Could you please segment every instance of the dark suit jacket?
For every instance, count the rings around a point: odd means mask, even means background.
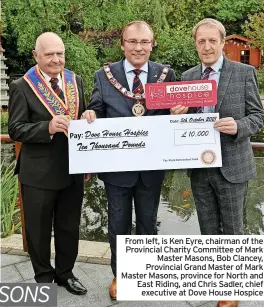
[[[10,137],[15,141],[22,142],[21,152],[17,164],[15,172],[19,174],[19,178],[22,184],[44,189],[53,189],[55,190],[64,188],[70,185],[74,181],[79,182],[83,179],[83,175],[69,175],[68,148],[68,140],[64,133],[56,133],[51,140],[49,132],[49,121],[53,118],[37,97],[24,79],[21,78],[11,83],[9,95],[10,96],[8,110],[9,108],[9,118],[8,129]],[[83,88],[83,83],[81,77],[77,76],[77,83],[79,94],[79,118],[85,109],[85,104]]]
[[[258,90],[256,74],[255,69],[251,66],[236,62],[231,61],[224,57],[224,61],[220,77],[218,88],[218,101],[214,112],[219,112],[219,118],[232,117],[237,121],[238,133],[234,136],[221,133],[221,145],[223,165],[221,169],[222,174],[229,182],[236,183],[241,183],[247,181],[256,175],[256,171],[253,153],[250,143],[250,136],[258,132],[260,128],[264,125],[264,113]],[[196,80],[201,79],[202,67],[201,64],[183,73],[182,80]]]
[[[95,110],[97,118],[129,117],[134,116],[131,111],[135,101],[126,97],[119,92],[108,80],[103,69],[101,69],[95,73],[95,82],[90,104],[87,109]],[[130,187],[134,185],[140,173],[136,171],[132,171],[130,172],[125,172],[103,173],[99,174],[100,179],[106,182],[117,186]],[[146,186],[150,186],[163,182],[165,173],[163,170],[158,170],[154,171],[140,171],[143,182]],[[122,61],[111,64],[111,71],[113,75],[125,88],[129,89]],[[148,74],[147,83],[155,83],[159,77],[163,69],[163,65],[149,61],[148,66]],[[169,110],[147,110],[144,116],[163,115],[169,114]],[[170,69],[164,82],[175,81],[176,79],[174,71]]]

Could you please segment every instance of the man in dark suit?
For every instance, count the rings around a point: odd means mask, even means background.
[[[218,84],[218,100],[214,110],[209,110],[208,106],[201,109],[190,109],[189,112],[219,112],[220,119],[215,122],[215,127],[221,134],[222,168],[194,169],[190,172],[192,190],[197,210],[201,233],[208,235],[238,235],[243,234],[243,212],[249,179],[253,178],[256,174],[254,158],[250,141],[250,136],[258,132],[264,123],[264,113],[259,94],[255,69],[251,66],[229,60],[221,55],[225,42],[225,28],[221,23],[213,19],[204,19],[193,28],[193,35],[198,53],[202,63],[195,67],[183,73],[182,80],[191,80],[208,79],[215,80]],[[238,301],[220,301],[217,307],[234,307],[238,306]],[[173,108],[172,113],[185,113],[189,110],[182,106]]]
[[[134,115],[143,114],[147,116],[162,115],[169,114],[169,110],[146,110],[144,105],[143,90],[145,84],[148,83],[176,81],[174,71],[165,66],[149,61],[150,53],[155,42],[154,39],[153,31],[147,23],[142,21],[133,21],[124,27],[121,36],[121,49],[124,51],[125,59],[110,65],[105,64],[103,69],[96,72],[94,89],[88,109],[82,116],[92,122],[96,118],[130,117]],[[164,177],[164,171],[157,170],[155,171],[136,171],[126,172],[104,173],[99,174],[99,178],[104,181],[106,193],[108,201],[108,226],[109,238],[111,249],[111,265],[114,276],[116,276],[116,236],[130,234],[132,227],[132,200],[134,200],[134,204],[136,216],[136,234],[141,235],[152,235],[157,234],[157,214],[160,197],[161,187]],[[115,277],[109,289],[109,293],[112,299],[116,299],[116,279]]]
[[[69,175],[68,147],[67,130],[70,119],[78,119],[85,109],[85,104],[82,79],[71,71],[64,69],[65,59],[65,52],[64,45],[60,37],[54,33],[47,32],[40,35],[36,41],[36,46],[33,52],[37,65],[33,67],[21,78],[10,84],[9,115],[9,135],[13,140],[23,143],[16,168],[21,183],[25,220],[26,235],[28,250],[34,270],[36,282],[47,283],[54,281],[63,286],[71,293],[79,295],[85,294],[87,290],[73,274],[72,270],[78,253],[79,227],[82,202],[84,189],[83,184],[83,175]],[[50,259],[51,253],[50,249],[52,226],[53,222],[55,249],[55,269],[51,266]]]

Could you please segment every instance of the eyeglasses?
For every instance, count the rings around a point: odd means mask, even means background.
[[[152,44],[152,41],[144,40],[140,41],[134,40],[128,40],[124,39],[124,41],[128,43],[131,47],[136,47],[137,45],[138,44],[139,44],[143,47],[147,47],[151,42]]]

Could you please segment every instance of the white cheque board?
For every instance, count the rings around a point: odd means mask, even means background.
[[[93,173],[126,171],[143,170],[178,169],[212,167],[221,167],[222,163],[220,139],[220,133],[213,128],[214,121],[219,118],[219,113],[206,113],[202,114],[169,115],[96,119],[93,123],[89,124],[85,119],[81,120],[71,121],[68,132],[69,148],[69,169],[71,174],[78,173]]]

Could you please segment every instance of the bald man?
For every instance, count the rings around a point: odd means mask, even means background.
[[[41,283],[48,283],[55,282],[64,287],[70,292],[77,295],[84,295],[88,291],[73,274],[72,270],[78,253],[79,227],[84,188],[83,175],[69,175],[67,128],[71,119],[79,119],[85,108],[85,104],[82,79],[73,72],[64,68],[65,60],[65,50],[64,45],[60,37],[54,33],[49,32],[41,34],[37,39],[35,49],[33,53],[37,65],[33,67],[21,78],[10,84],[9,115],[9,135],[15,141],[21,142],[22,146],[15,170],[21,183],[25,220],[26,236],[29,253],[35,274],[35,281]],[[50,259],[51,253],[50,249],[52,226],[54,230],[55,254],[55,268],[51,267]]]

